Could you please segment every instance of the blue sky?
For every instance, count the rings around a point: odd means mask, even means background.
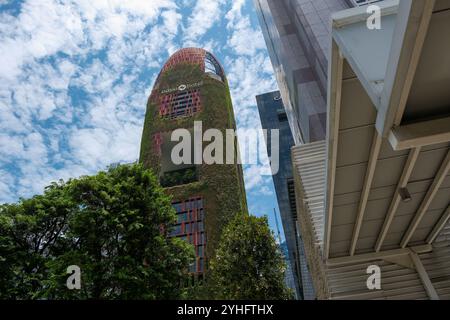
[[[146,101],[160,68],[171,54],[182,47],[202,47],[214,53],[224,66],[230,85],[238,128],[259,128],[260,124],[255,95],[278,89],[251,0],[4,0],[0,0],[0,141],[0,203],[17,201],[18,197],[28,197],[41,192],[52,181],[94,173],[112,163],[134,161],[138,158]],[[271,176],[260,175],[258,166],[246,166],[244,172],[250,212],[257,215],[269,215],[271,227],[274,227],[273,208],[277,206]]]

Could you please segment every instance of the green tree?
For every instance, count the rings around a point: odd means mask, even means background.
[[[292,299],[292,291],[286,287],[284,279],[285,262],[268,225],[267,217],[259,217],[243,214],[238,214],[232,219],[223,232],[219,246],[214,257],[211,261],[208,287],[211,297],[217,299],[253,299],[257,300],[272,299]]]
[[[167,236],[176,220],[176,215],[169,198],[160,187],[154,174],[139,164],[114,166],[93,176],[86,176],[66,182],[54,183],[46,188],[44,194],[21,200],[16,204],[7,204],[0,206],[0,299],[32,299],[37,298],[56,299],[174,299],[183,297],[182,285],[188,276],[187,270],[194,256],[192,246],[181,240]],[[81,269],[81,290],[68,290],[66,286],[66,268],[71,265],[78,265]]]

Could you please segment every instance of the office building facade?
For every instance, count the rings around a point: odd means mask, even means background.
[[[381,0],[254,0],[254,4],[282,97],[284,102],[294,139],[296,144],[318,141],[325,139],[326,131],[326,119],[328,58],[330,47],[330,18],[333,13],[349,8],[362,6],[378,2]]]
[[[317,141],[325,138],[326,130],[326,91],[327,55],[329,40],[329,20],[332,12],[348,8],[349,4],[346,0],[254,0],[255,6],[279,87],[285,106],[294,139],[296,144]]]
[[[295,287],[296,292],[299,299],[311,300],[315,298],[314,290],[306,261],[303,244],[300,231],[297,227],[297,218],[293,177],[290,151],[294,143],[281,96],[279,91],[276,91],[260,95],[256,97],[262,128],[268,130],[275,129],[279,130],[279,170],[273,177],[283,228],[286,240],[287,252],[287,258]],[[271,139],[268,139],[267,146],[267,150],[269,157],[271,154]]]
[[[234,136],[234,149],[232,153],[233,164],[205,163],[202,158],[204,148],[210,143],[203,141],[203,133],[209,129],[219,129],[225,138],[225,129],[235,129],[235,120],[227,80],[222,67],[212,54],[202,49],[194,48],[185,48],[174,53],[164,65],[155,83],[148,101],[141,144],[140,162],[153,170],[160,180],[161,184],[173,198],[173,205],[177,213],[178,221],[171,236],[179,237],[194,244],[197,259],[191,269],[192,273],[201,279],[207,270],[208,258],[212,257],[219,242],[223,226],[237,213],[247,213],[247,208],[242,169],[237,160],[237,143]],[[179,136],[172,135],[178,128],[189,134],[190,140],[187,144],[191,151],[177,151],[184,157],[181,164],[174,161],[172,154],[175,146],[181,141]],[[194,145],[200,143],[200,160]]]

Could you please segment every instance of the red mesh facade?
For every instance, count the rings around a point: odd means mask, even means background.
[[[169,236],[175,237],[179,237],[190,243],[194,246],[195,250],[196,259],[194,263],[190,268],[190,272],[198,274],[202,274],[204,270],[205,257],[206,239],[204,224],[204,220],[205,214],[203,206],[203,199],[200,197],[192,197],[187,200],[179,202],[173,202],[172,204],[177,213],[177,223],[174,229]]]
[[[162,71],[164,72],[171,69],[174,66],[178,64],[183,63],[196,64],[201,66],[202,70],[204,70],[204,62],[206,54],[205,50],[198,48],[185,48],[178,51],[171,56],[164,66]]]
[[[183,117],[190,116],[197,112],[201,111],[201,105],[200,92],[198,88],[193,90],[183,91],[165,95],[160,96],[159,111],[159,115],[162,117],[172,119]]]
[[[197,65],[206,73],[216,77],[220,81],[224,81],[224,75],[223,70],[219,63],[212,54],[203,49],[195,48],[184,48],[174,53],[165,64],[156,81],[156,84],[150,98],[158,107],[159,116],[168,120],[184,117],[188,117],[202,110],[202,104],[200,96],[200,88],[195,89],[191,88],[180,82],[173,87],[162,90],[159,86],[159,80],[161,75],[178,65],[183,64],[190,64]]]
[[[153,134],[153,143],[154,151],[159,155],[157,156],[161,156],[162,151],[161,147],[163,142],[163,137],[161,133],[160,132]]]

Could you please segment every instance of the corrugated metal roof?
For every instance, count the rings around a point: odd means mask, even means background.
[[[381,260],[368,261],[370,262],[329,268],[327,271],[328,281],[330,287],[331,299],[349,299],[353,300],[364,299],[428,299],[428,296],[416,271],[399,265],[394,263]],[[367,268],[372,265],[377,265],[381,270],[381,290],[369,290],[366,284],[368,276]]]

